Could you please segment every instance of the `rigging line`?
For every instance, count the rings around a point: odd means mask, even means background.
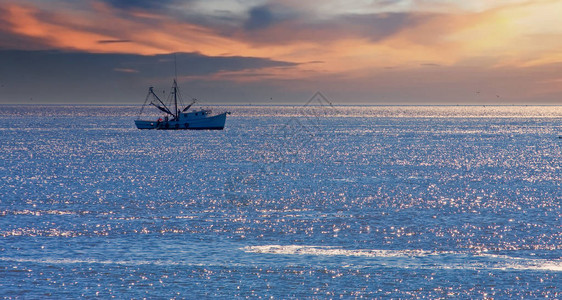
[[[146,94],[145,100],[137,118],[138,119],[140,120],[142,114],[148,100],[150,95],[150,91]]]
[[[194,97],[188,93],[185,92],[185,91],[181,93],[183,93],[183,94],[192,99],[196,99],[196,97]]]
[[[186,102],[187,103],[191,103],[192,102],[195,101],[200,105],[211,105],[207,102],[203,100],[203,101],[199,98],[198,97],[194,97],[188,93],[183,92],[179,94],[182,95],[188,96],[189,100],[190,101]]]
[[[184,105],[184,103],[182,99],[183,97],[182,98],[182,94],[179,89],[180,88],[176,89],[178,103],[178,107],[183,107]]]

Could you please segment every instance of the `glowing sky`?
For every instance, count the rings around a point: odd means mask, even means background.
[[[210,103],[296,103],[304,101],[318,89],[328,95],[338,104],[362,103],[370,104],[562,104],[562,0],[478,0],[464,1],[442,0],[320,0],[297,1],[233,0],[84,0],[0,0],[0,103],[21,103],[33,98],[40,102],[112,103],[135,103],[141,101],[148,86],[167,86],[173,75],[172,53],[177,52],[180,86]]]

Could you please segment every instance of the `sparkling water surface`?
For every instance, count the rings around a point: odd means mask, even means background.
[[[224,131],[138,131],[133,125],[138,106],[0,106],[0,298],[69,298],[97,296],[105,298],[199,298],[206,297],[343,298],[357,297],[380,298],[509,298],[562,297],[562,138],[562,106],[391,106],[357,107],[242,106],[216,108],[231,111]]]

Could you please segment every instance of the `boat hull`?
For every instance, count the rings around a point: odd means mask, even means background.
[[[137,128],[142,130],[146,129],[167,130],[223,130],[225,125],[227,112],[221,114],[204,118],[192,119],[181,119],[181,117],[179,121],[174,120],[170,121],[159,121],[139,120],[135,120],[135,124]]]

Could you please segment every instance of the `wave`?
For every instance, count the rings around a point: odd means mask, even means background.
[[[362,249],[345,249],[341,247],[331,246],[276,245],[264,245],[262,246],[248,246],[240,249],[246,253],[288,255],[338,256],[372,258],[375,260],[379,259],[378,264],[393,267],[427,269],[425,268],[438,269],[505,270],[522,271],[526,270],[537,271],[545,271],[562,272],[562,259],[556,259],[552,260],[544,259],[535,259],[493,254],[453,251],[402,250]],[[392,258],[392,260],[384,260],[387,258]]]
[[[277,245],[266,245],[262,246],[247,246],[238,249],[249,254],[292,255],[325,256],[334,256],[329,265],[338,265],[342,268],[354,268],[377,267],[409,269],[465,270],[490,270],[513,271],[562,272],[562,259],[546,259],[526,258],[503,255],[480,253],[445,251],[404,250],[362,249],[344,249],[340,247],[324,246]],[[209,267],[213,266],[228,267],[246,267],[258,264],[271,264],[271,261],[263,261],[259,259],[244,259],[237,262],[226,261],[222,263],[203,261],[148,259],[124,259],[66,258],[50,257],[32,258],[10,257],[0,257],[0,262],[24,263],[55,265],[90,264],[134,266],[150,265],[159,266],[194,266]],[[303,263],[307,265],[317,263],[311,259],[300,259],[290,262],[283,260],[280,264],[298,265]],[[346,261],[345,257],[359,258],[362,260],[352,262]],[[320,264],[326,264],[326,260],[320,260]],[[342,257],[342,259],[335,258],[338,256]]]
[[[178,266],[182,265],[191,266],[209,266],[209,264],[193,263],[179,261],[161,260],[112,260],[90,259],[81,259],[59,258],[22,258],[4,257],[0,257],[0,261],[22,263],[30,263],[54,265],[86,264],[118,265],[129,266],[154,265],[161,266]]]
[[[541,270],[562,272],[562,259],[555,259],[551,260],[543,259],[535,259],[516,257],[504,255],[488,254],[479,254],[480,258],[481,257],[487,258],[493,261],[504,261],[506,265],[499,269],[528,270]]]
[[[431,255],[433,252],[421,250],[368,250],[361,249],[357,250],[350,250],[339,247],[325,246],[312,246],[290,245],[267,245],[263,246],[248,246],[241,249],[248,253],[265,253],[274,254],[297,255],[311,255],[334,256],[382,257],[401,257],[424,256]]]

